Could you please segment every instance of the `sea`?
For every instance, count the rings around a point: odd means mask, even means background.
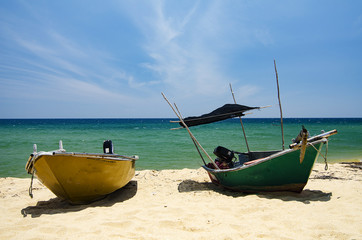
[[[178,123],[169,122],[177,119],[0,119],[0,177],[14,177],[23,178],[30,177],[25,170],[25,165],[36,143],[38,151],[51,151],[59,148],[59,140],[63,141],[63,148],[70,152],[103,153],[103,141],[110,140],[114,143],[114,153],[124,155],[138,155],[139,159],[136,163],[136,170],[156,170],[189,168],[194,169],[199,168],[203,163],[186,129],[173,129],[179,127]],[[308,130],[311,136],[319,134],[323,131],[337,130],[339,134],[329,137],[328,149],[323,148],[322,153],[327,155],[327,163],[333,163],[347,161],[362,161],[362,118],[284,118],[283,123],[284,140],[286,148],[299,133],[303,125]],[[213,151],[219,145],[235,151],[246,152],[247,148],[239,118],[205,125],[192,127],[189,129],[210,156],[214,158]],[[243,123],[250,151],[281,150],[282,146],[281,124],[280,119],[268,118],[243,118]],[[317,162],[324,162],[323,157],[319,156]]]

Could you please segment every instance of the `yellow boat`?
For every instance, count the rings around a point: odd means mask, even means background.
[[[104,142],[103,146],[104,150],[104,154],[97,154],[66,152],[63,148],[61,140],[59,143],[59,149],[54,151],[44,152],[37,152],[35,143],[34,145],[34,152],[30,156],[25,167],[28,173],[32,175],[32,180],[34,175],[49,189],[57,196],[62,199],[68,200],[71,204],[82,204],[91,202],[102,198],[106,195],[111,193],[125,186],[133,177],[135,173],[135,162],[139,156],[126,156],[118,155],[113,153],[113,146],[110,140]],[[31,197],[32,184],[29,191]]]

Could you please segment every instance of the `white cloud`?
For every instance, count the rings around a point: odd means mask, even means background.
[[[120,57],[92,46],[92,39],[86,42],[61,33],[58,29],[51,27],[45,22],[41,21],[43,17],[39,13],[36,17],[42,25],[35,28],[38,32],[24,31],[13,31],[11,35],[18,47],[34,56],[34,61],[23,59],[19,72],[30,73],[28,78],[19,79],[25,86],[29,78],[33,78],[29,87],[37,91],[45,99],[64,99],[77,101],[79,96],[92,102],[95,98],[100,99],[102,95],[120,101],[136,102],[133,96],[138,95],[140,100],[147,101],[151,98],[156,102],[159,95],[158,89],[169,92],[175,98],[188,99],[195,99],[187,101],[201,101],[208,98],[216,102],[228,93],[228,84],[234,78],[226,72],[223,65],[224,60],[223,52],[227,39],[226,31],[230,31],[230,19],[224,13],[225,8],[216,1],[201,5],[200,2],[180,3],[179,8],[173,4],[170,9],[168,2],[158,1],[152,1],[141,4],[127,3],[125,9],[143,35],[142,48],[152,61],[134,62],[130,63],[153,72],[154,76],[149,79],[138,79],[137,71],[134,75],[126,69],[114,64]],[[253,94],[254,89],[246,85],[243,90],[248,91],[248,95]],[[266,31],[257,33],[261,39],[265,39],[268,35]],[[14,59],[20,60],[20,56],[14,55]]]
[[[0,67],[18,74],[24,73],[22,78],[18,79],[20,81],[28,82],[30,87],[34,87],[37,82],[43,82],[49,87],[65,85],[70,86],[75,83],[78,87],[82,82],[84,88],[78,88],[78,94],[88,94],[91,86],[98,89],[99,92],[107,92],[109,94],[115,89],[109,86],[117,87],[125,85],[132,89],[141,87],[146,85],[146,83],[136,81],[134,77],[121,69],[112,65],[112,58],[108,53],[83,46],[81,42],[77,42],[57,32],[53,29],[48,30],[43,25],[44,29],[40,29],[35,38],[31,35],[13,30],[8,36],[13,42],[15,49],[33,57],[25,57],[18,53],[8,55],[8,61],[3,63]],[[113,93],[114,96],[120,93]],[[128,92],[124,91],[125,95]]]
[[[281,61],[280,71],[288,80],[296,82],[308,81],[317,83],[321,72],[339,86],[342,75],[335,66],[343,66],[350,75],[348,79],[355,79],[359,57],[356,51],[361,30],[361,20],[360,13],[348,13],[348,21],[341,19],[339,26],[351,24],[347,34],[342,27],[339,42],[328,38],[307,42],[299,40],[301,36],[314,36],[315,30],[333,23],[333,12],[340,11],[331,5],[332,12],[328,14],[322,24],[315,20],[322,19],[318,9],[323,9],[323,4],[307,3],[270,3],[230,1],[115,1],[95,10],[94,6],[78,11],[69,10],[68,6],[81,6],[81,3],[71,3],[53,4],[17,2],[0,10],[0,93],[2,98],[9,102],[40,98],[54,100],[63,99],[77,103],[82,101],[94,105],[96,100],[99,104],[109,100],[117,102],[136,114],[140,114],[142,108],[151,114],[146,116],[157,116],[164,113],[151,110],[152,106],[160,110],[163,103],[160,91],[164,92],[191,111],[199,112],[207,106],[215,108],[226,101],[230,101],[229,82],[233,84],[238,102],[247,104],[266,105],[270,103],[270,78],[274,78],[272,58],[277,58]],[[287,92],[296,97],[299,93],[294,94],[295,84],[289,84]],[[335,37],[334,28],[327,28],[322,31]],[[309,91],[305,84],[298,87],[301,91]],[[311,28],[305,21],[316,23]],[[37,96],[28,93],[37,91]],[[328,46],[329,40],[335,45]],[[55,9],[61,5],[61,9]]]
[[[161,1],[153,1],[146,15],[141,14],[134,10],[130,12],[132,18],[142,33],[146,36],[144,44],[144,49],[152,61],[143,63],[142,66],[157,73],[165,85],[166,88],[182,95],[187,94],[200,94],[205,95],[220,94],[219,88],[228,81],[228,78],[221,70],[219,66],[221,63],[217,51],[210,50],[208,46],[208,31],[212,28],[217,28],[216,23],[219,19],[214,19],[215,25],[211,27],[209,20],[217,14],[211,13],[198,8],[198,2],[179,11],[184,15],[170,15],[165,3]],[[215,7],[210,7],[211,11],[217,11]]]

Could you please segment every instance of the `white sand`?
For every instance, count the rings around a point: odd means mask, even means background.
[[[33,200],[28,195],[30,179],[0,178],[0,239],[209,239],[353,239],[362,239],[362,176],[361,172],[362,165],[330,164],[327,172],[322,164],[316,164],[309,182],[302,193],[279,193],[245,194],[228,191],[211,184],[206,173],[203,169],[191,170],[137,171],[133,180],[124,188],[108,196],[104,199],[88,205],[71,205],[58,198],[36,180],[34,181]]]

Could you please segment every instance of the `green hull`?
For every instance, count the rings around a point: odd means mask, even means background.
[[[213,183],[217,184],[229,189],[245,192],[281,191],[286,191],[301,192],[309,179],[313,166],[317,158],[319,153],[316,149],[320,151],[324,143],[323,141],[318,141],[313,143],[314,147],[308,146],[306,150],[304,160],[300,164],[300,149],[290,149],[279,152],[249,165],[245,165],[229,169],[211,169],[205,166],[203,166],[208,173]]]

